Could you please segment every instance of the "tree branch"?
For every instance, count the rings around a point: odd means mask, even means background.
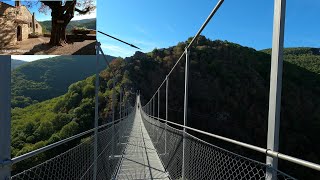
[[[74,1],[66,1],[65,5],[64,5],[62,10],[63,12],[68,10],[69,8],[73,8],[75,6],[76,0],[72,0]]]
[[[92,7],[88,7],[83,10],[81,10],[77,8],[75,8],[75,11],[82,15],[86,14],[91,11]]]

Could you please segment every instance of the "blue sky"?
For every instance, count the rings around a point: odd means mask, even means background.
[[[194,36],[213,8],[216,4],[218,0],[163,0],[159,1],[151,0],[98,0],[97,3],[98,30],[108,33],[136,45],[141,48],[143,52],[147,52],[151,51],[155,48],[163,48],[175,45],[179,42],[184,41],[189,37]],[[273,7],[273,0],[225,0],[224,4],[213,18],[203,33],[207,38],[226,40],[246,46],[252,47],[259,50],[271,47],[272,41]],[[319,22],[320,12],[320,0],[288,0],[287,3],[285,47],[305,46],[320,47],[320,26]],[[130,47],[117,42],[109,38],[98,35],[98,40],[102,42],[102,47],[106,54],[124,57],[131,56],[136,50]]]
[[[47,14],[41,13],[38,10],[40,6],[40,3],[36,3],[38,4],[28,9],[31,13],[35,12],[36,18],[39,21],[51,20],[51,16],[50,12],[46,13]],[[96,10],[95,10],[89,14],[85,15],[78,15],[76,14],[72,21],[77,20],[93,18],[96,18]],[[15,3],[14,0],[0,0],[12,5],[16,4]],[[26,2],[27,1],[38,1],[36,0],[21,0],[23,6]],[[96,2],[95,0],[94,2]]]

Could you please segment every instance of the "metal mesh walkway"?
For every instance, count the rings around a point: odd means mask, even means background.
[[[101,128],[97,135],[98,139],[97,174],[95,178],[93,171],[94,163],[93,135],[89,135],[87,138],[82,137],[82,143],[67,151],[34,167],[13,176],[12,179],[34,180],[47,179],[90,179],[94,180],[107,179],[184,179],[192,180],[201,179],[252,179],[263,180],[270,177],[266,172],[271,172],[280,180],[294,180],[294,178],[263,163],[242,156],[206,142],[188,133],[184,135],[183,131],[166,124],[160,119],[151,116],[141,109],[140,99],[138,95],[136,105],[131,113],[122,121],[117,121]],[[183,139],[185,142],[185,153],[183,153]]]
[[[169,179],[167,174],[163,166],[155,148],[142,121],[141,112],[140,114],[140,109],[137,109],[134,120],[132,129],[129,135],[127,144],[124,152],[122,156],[122,160],[117,174],[117,179]]]

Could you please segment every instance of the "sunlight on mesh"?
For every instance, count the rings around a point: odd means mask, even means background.
[[[265,164],[242,156],[216,146],[215,146],[186,133],[186,149],[185,160],[186,166],[185,172],[186,179],[241,179],[245,180],[250,179],[256,179],[261,180],[266,178],[266,169],[276,172],[278,180],[292,180],[295,179],[281,172],[271,168]],[[165,167],[172,179],[182,179],[182,165],[183,131],[176,129],[148,116],[143,111],[142,113],[143,121],[153,143]]]
[[[271,168],[265,164],[242,156],[216,146],[215,146],[186,133],[185,170],[186,179],[239,179],[256,179],[261,180],[266,178],[266,170],[274,171],[278,180],[291,180],[295,179],[284,173]],[[77,146],[47,161],[32,168],[15,175],[12,179],[23,180],[54,179],[93,179],[94,147],[94,137],[90,136]],[[182,179],[183,145],[183,131],[176,129],[148,116],[141,110],[142,120],[149,138],[161,160],[163,166],[165,170],[169,175],[171,179]],[[131,114],[127,119],[98,132],[98,158],[97,179],[112,179],[116,177],[118,172],[119,167],[123,159],[114,157],[113,155],[123,155],[127,145],[130,151],[130,145],[127,144],[130,137],[130,132],[140,132],[138,128],[134,131],[134,128],[142,126],[133,126],[135,112]]]

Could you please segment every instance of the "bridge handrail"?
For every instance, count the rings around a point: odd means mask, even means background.
[[[84,136],[93,132],[94,132],[95,128],[93,128],[91,129],[78,134],[72,136],[54,143],[48,145],[43,147],[27,153],[13,158],[10,160],[12,161],[8,163],[12,165],[24,160],[30,158],[48,150],[66,143],[76,139]],[[122,117],[122,118],[115,121],[104,124],[97,127],[98,130],[107,126],[112,125],[119,122],[123,120],[128,117]]]
[[[150,115],[144,112],[145,114],[154,119],[157,119],[168,123],[177,126],[205,135],[221,140],[227,142],[241,146],[267,155],[270,156],[278,158],[306,167],[319,171],[320,171],[320,165],[315,163],[300,159],[295,157],[280,153],[280,152],[273,151],[269,149],[264,148],[253,145],[239,141],[228,138],[211,133],[197,129],[186,126],[176,123],[160,118]]]

